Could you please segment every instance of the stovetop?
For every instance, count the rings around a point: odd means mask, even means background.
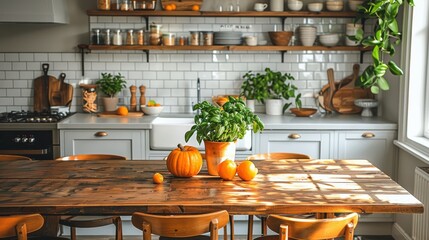
[[[59,112],[42,112],[22,111],[12,111],[10,112],[6,112],[0,113],[0,123],[56,123],[66,118],[71,115],[73,114],[71,113]]]

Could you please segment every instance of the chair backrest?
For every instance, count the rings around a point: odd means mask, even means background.
[[[296,239],[318,240],[323,239],[331,239],[340,237],[344,237],[344,240],[353,240],[354,230],[356,228],[358,221],[358,213],[351,213],[343,217],[339,217],[322,219],[313,219],[295,218],[276,215],[269,215],[267,219],[267,226],[275,232],[280,234],[280,239],[288,239],[288,237]]]
[[[107,154],[80,154],[76,155],[72,155],[58,158],[56,160],[66,161],[83,160],[126,160],[126,157],[117,155]]]
[[[0,216],[0,238],[12,237],[16,237],[20,240],[27,240],[27,234],[39,230],[43,226],[44,222],[43,217],[39,214],[30,214],[28,215],[22,215],[4,216]]]
[[[311,157],[307,155],[298,153],[278,152],[272,152],[274,153],[269,153],[250,155],[252,156],[247,157],[248,160],[263,160],[270,159],[274,160],[285,159],[311,159]]]
[[[0,161],[7,160],[29,160],[31,161],[32,159],[28,157],[24,156],[16,155],[0,155]]]
[[[132,215],[132,222],[135,227],[143,231],[143,240],[151,240],[151,234],[155,234],[160,236],[178,238],[195,236],[210,232],[210,239],[214,240],[218,239],[218,229],[223,228],[229,221],[229,215],[227,211],[224,210],[216,212],[203,214],[183,215],[155,215],[137,212]]]

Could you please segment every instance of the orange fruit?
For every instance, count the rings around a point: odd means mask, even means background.
[[[232,180],[236,174],[237,167],[236,163],[232,160],[227,159],[227,160],[222,161],[217,167],[218,173],[221,178],[225,180]]]
[[[193,5],[192,7],[192,11],[199,11],[200,10],[200,6],[198,5]]]
[[[162,105],[160,103],[156,103],[155,106],[157,106],[157,107]]]
[[[238,165],[237,169],[237,173],[240,178],[245,181],[249,181],[253,179],[257,174],[258,173],[258,169],[255,167],[254,163],[248,160],[245,160]]]
[[[155,173],[153,176],[153,182],[158,184],[163,183],[164,179],[163,175],[159,173]]]
[[[116,112],[118,115],[127,116],[128,114],[128,108],[124,106],[120,106],[120,108],[119,106]]]
[[[167,4],[165,7],[165,10],[168,11],[173,11],[173,8],[171,4]]]
[[[176,4],[170,4],[173,10],[176,10],[177,8]]]

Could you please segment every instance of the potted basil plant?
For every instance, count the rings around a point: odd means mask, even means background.
[[[206,158],[208,171],[210,175],[218,175],[217,170],[217,165],[224,160],[229,159],[234,160],[236,147],[235,144],[238,139],[243,139],[248,130],[253,130],[254,134],[264,129],[264,125],[258,116],[256,115],[247,107],[242,99],[229,96],[227,101],[222,107],[218,107],[206,101],[194,105],[193,110],[198,112],[194,119],[194,124],[189,131],[185,132],[185,139],[186,143],[196,132],[196,140],[200,143],[204,140]]]
[[[96,83],[99,87],[100,90],[107,96],[103,98],[104,110],[107,111],[115,111],[117,108],[118,101],[118,97],[116,95],[122,90],[126,88],[126,82],[123,76],[119,73],[117,75],[113,75],[109,73],[101,73],[102,76],[103,77],[96,81]]]

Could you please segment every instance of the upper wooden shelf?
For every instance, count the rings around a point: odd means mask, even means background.
[[[151,50],[176,51],[186,50],[203,51],[266,51],[370,51],[370,48],[365,48],[361,46],[336,46],[332,47],[320,46],[274,46],[270,45],[260,46],[230,45],[223,45],[201,46],[194,46],[190,45],[180,46],[172,46],[136,45],[129,46],[125,45],[120,46],[104,45],[81,45],[78,47],[93,50],[140,50],[147,51]]]
[[[254,11],[236,12],[227,12],[205,11],[145,11],[141,10],[129,11],[114,11],[92,10],[87,11],[88,16],[140,16],[144,17],[149,16],[170,16],[172,17],[177,16],[200,17],[316,17],[325,18],[330,17],[341,18],[355,18],[357,14],[356,12],[346,11],[333,12],[327,11],[318,12],[302,11],[294,11],[274,12],[270,11],[258,12]]]

